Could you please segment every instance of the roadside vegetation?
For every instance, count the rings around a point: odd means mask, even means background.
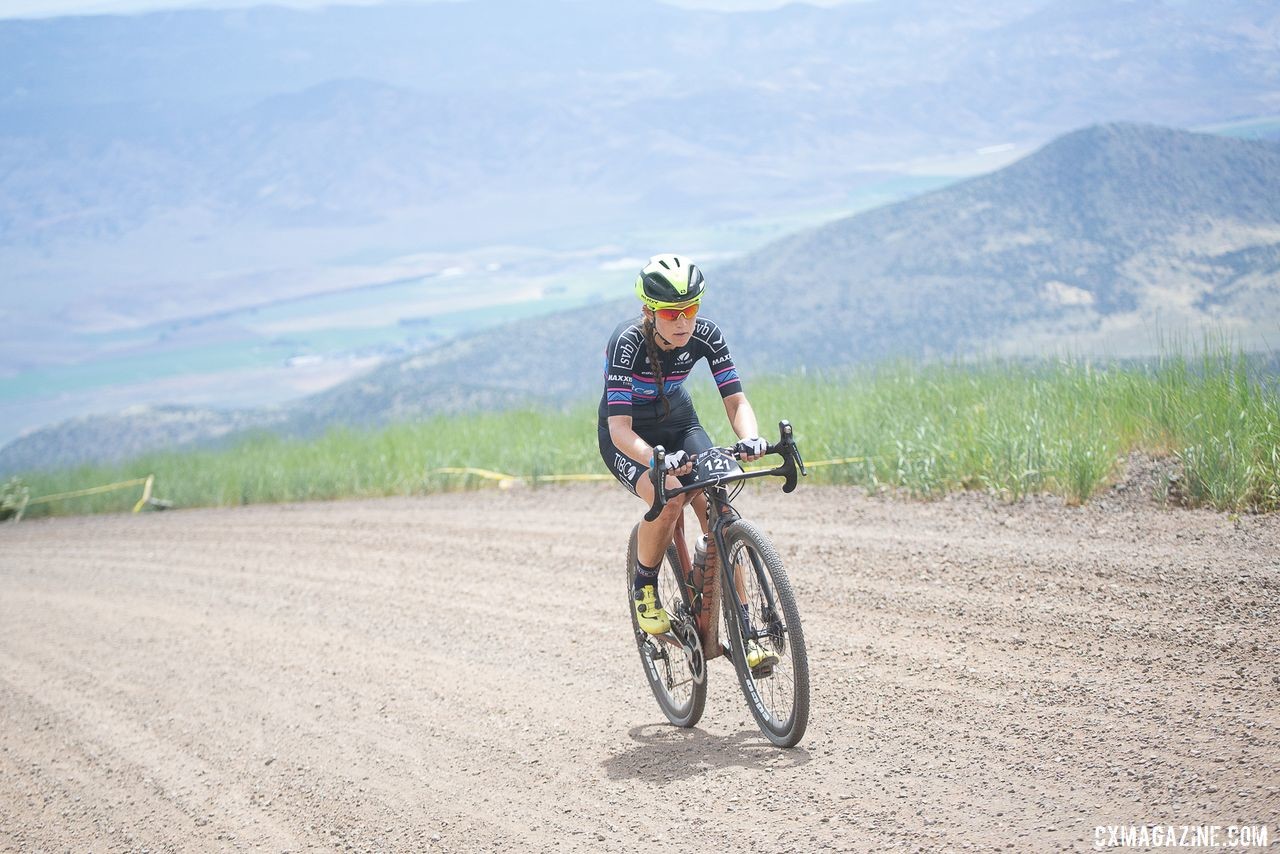
[[[791,419],[814,481],[891,488],[925,499],[957,490],[982,490],[1012,501],[1032,493],[1054,493],[1083,503],[1123,473],[1124,458],[1136,451],[1170,462],[1173,474],[1156,487],[1158,500],[1230,511],[1268,512],[1280,510],[1280,393],[1275,376],[1258,374],[1247,359],[1223,348],[1196,357],[1168,356],[1146,363],[1100,365],[1081,360],[932,364],[898,363],[849,372],[752,379],[748,387],[766,438],[774,437],[778,418]],[[497,483],[485,474],[438,471],[443,468],[471,468],[509,475],[535,484],[551,475],[604,473],[596,448],[594,400],[566,410],[520,410],[438,418],[367,431],[335,429],[313,439],[287,439],[265,433],[252,435],[226,448],[145,455],[127,465],[87,467],[26,475],[23,485],[33,498],[156,474],[156,494],[182,508],[426,493]],[[32,505],[26,515],[127,510],[137,499],[136,489]],[[727,444],[732,439],[708,382],[693,389],[713,439]]]

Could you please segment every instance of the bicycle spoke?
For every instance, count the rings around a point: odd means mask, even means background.
[[[730,568],[741,594],[732,597],[745,607],[745,614],[726,600],[726,621],[733,611],[733,643],[743,646],[734,659],[740,682],[753,714],[767,736],[781,746],[793,746],[803,734],[808,715],[808,674],[807,659],[792,594],[780,561],[769,542],[747,522],[735,522],[729,538]],[[749,641],[776,654],[778,660],[770,666],[750,670],[746,658],[751,649]]]

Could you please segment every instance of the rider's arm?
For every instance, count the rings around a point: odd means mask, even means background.
[[[652,457],[653,451],[652,447],[639,436],[632,428],[633,418],[629,415],[610,415],[608,419],[608,425],[611,441],[618,450],[635,460],[647,461]]]
[[[738,392],[728,396],[723,399],[727,415],[735,433],[739,439],[746,439],[758,437],[759,433],[757,420],[753,409],[744,392]],[[757,456],[749,458],[752,460],[760,458]]]
[[[757,420],[753,410],[742,389],[742,382],[726,341],[718,326],[709,320],[700,321],[695,333],[704,347],[714,381],[721,395],[729,421],[739,439],[753,439],[759,436]],[[749,455],[743,458],[748,461],[759,460],[761,455]]]

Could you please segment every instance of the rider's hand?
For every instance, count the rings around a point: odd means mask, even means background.
[[[766,440],[760,437],[751,437],[753,438],[743,439],[736,443],[735,448],[744,460],[751,462],[758,460],[765,454],[767,446]]]
[[[664,459],[664,466],[667,473],[673,474],[679,476],[689,473],[692,469],[692,460],[684,450],[680,449],[667,454]]]

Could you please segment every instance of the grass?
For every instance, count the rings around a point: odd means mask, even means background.
[[[1174,489],[1185,504],[1235,511],[1269,512],[1280,509],[1280,398],[1274,378],[1253,375],[1246,359],[1221,347],[1196,357],[1166,356],[1149,363],[1099,365],[1081,360],[922,365],[904,362],[837,374],[757,378],[748,389],[766,437],[781,416],[792,420],[807,462],[842,461],[811,468],[811,481],[894,488],[925,499],[957,490],[982,490],[1012,501],[1032,493],[1056,493],[1075,503],[1085,502],[1118,475],[1123,459],[1133,450],[1180,462],[1182,474]],[[158,495],[183,507],[417,494],[478,486],[482,477],[439,474],[441,467],[475,467],[531,479],[557,473],[604,473],[595,438],[595,405],[594,400],[566,410],[521,410],[432,419],[370,431],[335,429],[316,439],[294,440],[257,433],[226,449],[151,454],[121,466],[98,466],[28,475],[25,479],[33,497],[155,474]],[[34,506],[28,513],[75,513],[126,510],[137,500],[137,489]],[[692,389],[712,438],[725,444],[732,439],[709,381]]]

